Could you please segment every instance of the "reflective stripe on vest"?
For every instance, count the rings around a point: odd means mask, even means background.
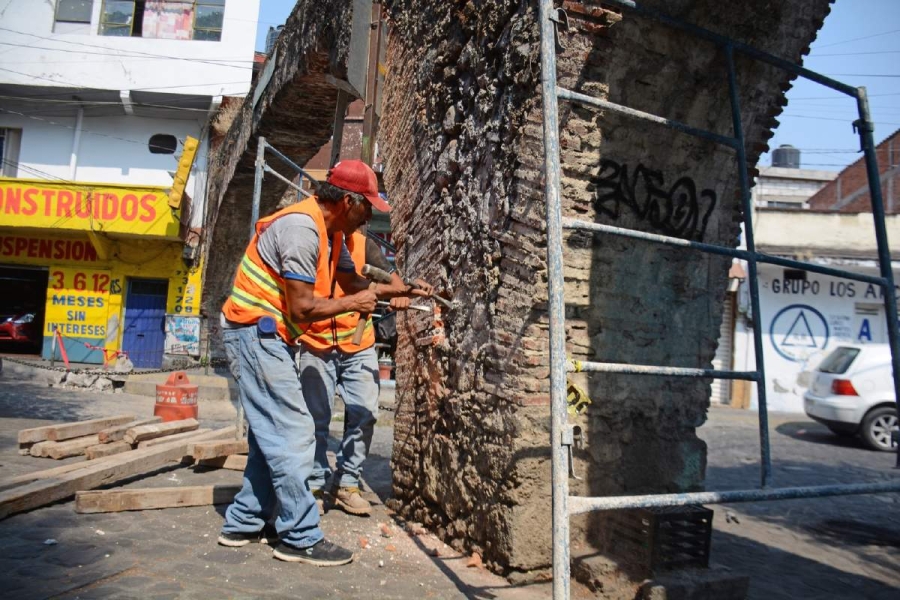
[[[278,333],[288,344],[296,344],[309,326],[291,322],[285,294],[285,281],[283,277],[267,265],[258,252],[259,237],[276,219],[289,214],[305,214],[311,217],[317,226],[319,242],[319,249],[314,296],[327,298],[331,292],[334,271],[339,257],[339,251],[329,258],[328,238],[323,215],[314,197],[285,208],[256,222],[256,231],[247,248],[237,271],[230,296],[224,304],[222,311],[226,319],[232,322],[247,325],[255,324],[262,316],[272,316],[276,320]],[[342,234],[337,234],[338,243],[342,243]]]
[[[370,316],[367,320],[361,342],[358,346],[352,343],[352,338],[355,332],[360,317],[358,312],[346,312],[329,319],[318,321],[310,325],[301,339],[303,343],[317,350],[330,350],[336,347],[347,353],[355,353],[374,346],[375,342],[374,324]],[[355,232],[346,239],[346,244],[357,271],[360,275],[362,268],[366,261],[366,239],[364,234]],[[339,298],[347,295],[342,289],[339,283],[335,282],[333,298]]]

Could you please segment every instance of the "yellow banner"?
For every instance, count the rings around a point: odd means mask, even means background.
[[[174,278],[170,279],[167,303],[167,313],[185,316],[199,315],[201,295],[201,285],[202,263],[191,269],[184,267],[183,262],[175,272]]]
[[[151,236],[177,239],[179,234],[179,220],[168,205],[168,196],[166,188],[120,186],[108,184],[85,184],[81,185],[38,180],[0,179],[0,226],[62,229]]]
[[[51,267],[49,273],[44,335],[51,336],[55,330],[59,330],[63,337],[83,339],[105,340],[111,279],[109,271],[91,269],[60,267]]]

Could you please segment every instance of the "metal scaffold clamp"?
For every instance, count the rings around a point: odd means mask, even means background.
[[[581,427],[576,425],[567,425],[561,434],[561,445],[567,449],[568,457],[568,468],[570,477],[580,481],[584,479],[576,475],[574,464],[573,446],[579,449],[583,449],[583,436]]]

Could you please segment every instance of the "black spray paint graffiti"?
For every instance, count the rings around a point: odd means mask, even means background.
[[[620,165],[613,160],[602,159],[599,172],[591,181],[596,189],[594,207],[600,212],[614,219],[619,219],[623,205],[631,210],[639,219],[649,221],[652,227],[668,235],[700,241],[704,237],[709,218],[716,205],[717,198],[714,190],[704,189],[698,194],[694,181],[688,177],[682,177],[666,189],[662,173],[645,167],[640,163],[629,178],[629,165]]]

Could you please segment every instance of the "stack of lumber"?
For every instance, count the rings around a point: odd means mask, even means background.
[[[134,448],[142,448],[145,443],[165,437],[188,432],[209,431],[199,429],[199,421],[192,419],[163,423],[160,417],[137,419],[132,415],[120,415],[98,419],[20,430],[18,436],[20,454],[47,458],[60,459],[83,455],[89,460],[129,451]]]
[[[169,467],[173,461],[206,467],[242,470],[246,466],[247,440],[234,440],[236,431],[234,426],[215,430],[201,429],[195,419],[162,423],[160,418],[135,419],[133,415],[119,415],[113,417],[20,430],[18,437],[19,452],[24,455],[60,459],[84,454],[88,459],[33,473],[0,479],[0,519],[74,496],[77,512],[103,512],[217,504],[231,501],[240,486],[191,486],[168,488],[92,490]]]

